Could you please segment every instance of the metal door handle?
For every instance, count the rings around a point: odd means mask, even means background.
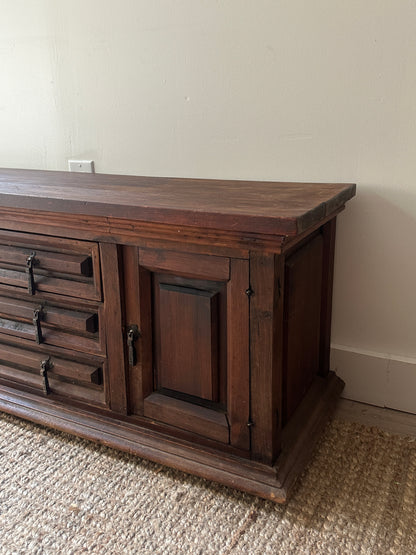
[[[35,334],[36,342],[39,344],[43,342],[43,338],[41,326],[41,319],[43,315],[42,308],[42,307],[35,309],[33,315],[33,324],[35,328]]]
[[[34,278],[33,267],[35,263],[35,260],[36,252],[33,251],[28,257],[26,261],[26,271],[28,279],[28,292],[31,296],[35,294],[36,286]]]
[[[49,359],[42,360],[40,364],[40,374],[43,380],[43,390],[45,394],[46,395],[47,395],[51,392],[49,384],[48,376],[47,372],[51,369],[53,365],[49,357],[47,358]]]
[[[133,367],[136,363],[137,359],[136,353],[135,342],[140,336],[140,333],[136,325],[133,325],[128,328],[127,333],[128,360],[129,365]]]

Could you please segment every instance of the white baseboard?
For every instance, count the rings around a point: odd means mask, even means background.
[[[331,368],[345,381],[346,385],[342,396],[345,398],[370,404],[416,414],[416,359],[360,350],[349,347],[332,344],[331,349]]]

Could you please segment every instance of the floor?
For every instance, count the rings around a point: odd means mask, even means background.
[[[407,436],[416,437],[416,415],[389,409],[374,406],[345,399],[340,399],[335,414],[338,419],[356,422],[369,426],[375,426],[391,433]]]
[[[335,419],[326,429],[307,470],[294,490],[292,499],[285,505],[280,505],[123,453],[5,415],[0,413],[0,458],[1,474],[0,555],[26,554],[155,555],[245,555],[308,554],[333,555],[416,554],[416,443],[415,439],[380,432],[378,428]],[[342,402],[340,409],[352,407],[355,414],[372,414],[374,409]]]

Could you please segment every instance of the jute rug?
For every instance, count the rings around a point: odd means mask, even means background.
[[[310,465],[299,481],[291,501],[285,506],[279,506],[188,475],[1,414],[0,419],[0,554],[221,554],[349,554],[356,553],[409,555],[416,552],[416,440],[390,435],[373,428],[336,420],[329,424]]]

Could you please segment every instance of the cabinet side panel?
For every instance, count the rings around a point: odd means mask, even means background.
[[[319,372],[322,277],[322,265],[323,243],[322,235],[317,235],[287,259],[285,269],[285,342],[283,388],[284,392],[283,401],[283,425],[288,421],[309,388],[314,378]]]
[[[327,376],[330,369],[330,351],[331,329],[332,302],[333,288],[334,258],[336,229],[336,219],[335,217],[322,227],[323,245],[323,262],[322,285],[321,329],[320,342],[320,361],[319,372],[323,377]]]

